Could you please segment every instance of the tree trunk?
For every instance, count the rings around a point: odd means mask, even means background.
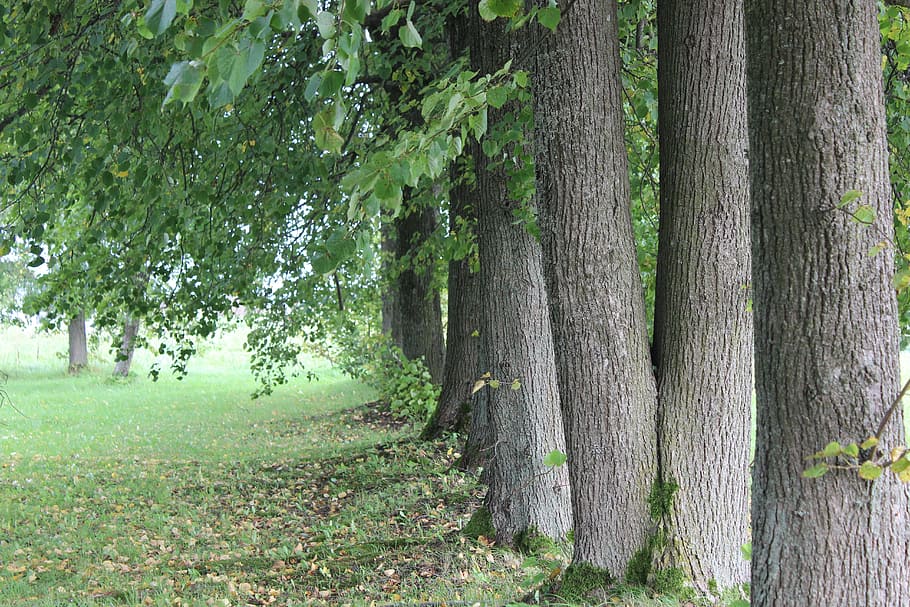
[[[123,377],[128,377],[130,370],[135,347],[135,339],[138,334],[140,322],[137,318],[127,317],[124,323],[124,327],[121,345],[118,351],[115,365],[113,375]]]
[[[480,479],[481,484],[489,485],[488,463],[495,444],[495,431],[492,419],[489,394],[487,390],[482,390],[472,397],[469,419],[469,427],[462,455],[458,462],[458,468],[466,471],[473,472],[479,468],[483,468],[483,474]],[[481,362],[479,367],[483,366]]]
[[[651,526],[648,497],[656,478],[656,391],[649,353],[643,297],[630,218],[630,197],[623,129],[616,1],[578,0],[565,15],[556,32],[543,34],[536,45],[535,110],[535,153],[544,264],[567,444],[575,523],[574,564],[595,566],[614,576],[623,576],[632,557],[643,558]]]
[[[84,310],[80,311],[70,322],[68,327],[69,347],[69,360],[68,373],[75,375],[79,374],[83,368],[87,366],[88,362],[87,342]]]
[[[493,430],[493,444],[486,468],[488,487],[485,505],[491,516],[497,542],[503,545],[520,545],[528,534],[538,533],[555,540],[563,540],[572,526],[569,485],[565,467],[549,468],[542,462],[551,451],[565,449],[546,297],[542,279],[540,246],[522,223],[516,221],[514,212],[520,203],[510,201],[505,170],[491,167],[492,161],[480,152],[475,157],[477,184],[480,312],[481,362],[484,370],[501,386],[484,388],[487,409]],[[471,26],[469,42],[473,69],[488,74],[500,68],[511,55],[510,41],[501,22],[483,23],[474,2],[470,9]],[[488,120],[492,128],[504,113],[490,108]]]
[[[431,206],[404,210],[405,215],[399,217],[396,222],[399,271],[398,280],[398,307],[400,311],[401,333],[401,346],[405,356],[409,359],[423,358],[435,383],[442,383],[445,353],[439,292],[433,287],[435,259],[422,254],[421,250],[437,228],[439,211]]]
[[[479,376],[479,353],[480,341],[477,337],[479,304],[476,275],[471,271],[471,258],[466,257],[449,261],[448,284],[448,319],[444,376],[441,393],[435,412],[422,433],[424,439],[436,438],[444,432],[467,430],[474,382]],[[461,238],[470,238],[470,234],[464,234],[465,227],[460,225],[460,220],[471,222],[474,213],[472,205],[476,194],[475,189],[453,171],[453,186],[450,192],[450,230]],[[479,146],[475,146],[475,153],[480,153]]]
[[[748,303],[751,272],[749,192],[748,188],[745,53],[742,0],[697,0],[685,3],[678,0],[658,3],[659,51],[660,220],[654,339],[659,399],[658,415],[659,475],[665,489],[677,488],[662,522],[664,537],[654,563],[658,570],[678,569],[704,593],[712,580],[722,589],[748,582],[748,563],[741,558],[740,547],[749,540],[748,489],[752,379],[752,326]]]
[[[758,0],[748,3],[746,18],[750,124],[756,360],[757,426],[753,500],[752,606],[790,605],[875,606],[910,605],[910,576],[905,575],[910,546],[910,492],[888,472],[873,484],[851,471],[836,471],[814,480],[800,477],[809,456],[830,441],[862,441],[873,433],[898,390],[898,332],[890,253],[870,254],[871,247],[893,237],[876,3],[847,0]],[[885,451],[904,442],[902,417],[899,409],[883,439]],[[859,204],[876,211],[874,225],[863,225],[849,217]],[[860,200],[841,210],[837,204],[850,189],[864,192]]]
[[[401,315],[399,303],[398,269],[397,264],[398,249],[396,224],[391,222],[382,224],[381,237],[382,265],[382,292],[381,296],[382,306],[382,332],[394,346],[402,347],[401,334]]]

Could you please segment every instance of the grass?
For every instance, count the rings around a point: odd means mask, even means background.
[[[16,408],[0,407],[0,605],[57,606],[146,605],[153,606],[350,604],[357,605],[437,599],[499,601],[522,595],[542,566],[524,567],[521,557],[456,533],[479,504],[480,491],[474,479],[451,468],[458,454],[452,442],[422,444],[409,440],[416,432],[371,408],[355,408],[374,397],[370,390],[341,376],[323,361],[310,360],[306,366],[319,374],[319,381],[295,380],[266,399],[249,400],[256,386],[247,373],[238,335],[226,335],[208,346],[182,382],[165,374],[156,384],[144,377],[154,358],[138,352],[134,377],[122,382],[109,378],[112,361],[96,353],[94,367],[79,377],[66,376],[62,336],[32,336],[19,330],[0,333],[0,368],[10,375],[5,387]]]
[[[54,606],[377,605],[425,601],[474,602],[497,606],[524,595],[565,560],[565,554],[546,554],[531,560],[457,533],[480,504],[481,491],[474,478],[454,470],[455,442],[417,443],[415,429],[395,422],[377,409],[360,406],[374,397],[370,390],[345,378],[318,359],[306,361],[320,380],[298,379],[255,402],[247,396],[257,387],[247,372],[239,335],[229,333],[206,345],[182,382],[166,374],[155,384],[145,376],[154,359],[148,352],[137,353],[134,377],[124,381],[110,379],[111,356],[95,351],[90,371],[76,378],[65,375],[64,338],[7,330],[0,332],[0,368],[10,375],[5,387],[17,409],[0,407],[0,606]],[[653,596],[639,589],[618,589],[607,604],[673,607],[681,603],[671,596]]]

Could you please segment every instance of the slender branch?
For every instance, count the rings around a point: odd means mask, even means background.
[[[904,385],[901,391],[885,415],[881,422],[875,435],[876,439],[881,440],[884,431],[895,411],[910,388],[910,379],[904,384]]]
[[[343,298],[342,291],[337,271],[333,273],[333,279],[337,298],[338,308],[340,312],[344,312],[345,310]]]

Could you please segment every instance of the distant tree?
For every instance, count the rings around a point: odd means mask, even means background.
[[[404,355],[409,359],[423,358],[435,383],[442,383],[444,368],[445,351],[440,296],[436,280],[436,259],[430,244],[439,226],[439,212],[437,208],[421,201],[412,207],[406,206],[395,222],[396,229],[397,259],[399,265],[397,279],[397,297],[400,316],[401,345]]]
[[[36,289],[35,276],[21,257],[11,257],[0,260],[0,324],[21,324],[24,319],[23,307],[25,299]]]
[[[68,322],[68,373],[72,375],[78,375],[88,364],[88,354],[86,324],[86,320],[84,311],[80,311]]]
[[[456,245],[450,253],[452,258],[448,265],[447,292],[447,329],[445,363],[441,394],[433,415],[422,433],[423,438],[434,438],[447,431],[467,431],[475,382],[482,372],[479,365],[480,338],[479,329],[479,302],[478,277],[472,266],[475,262],[473,251],[473,236],[475,217],[476,189],[473,179],[473,171],[464,171],[468,174],[460,177],[453,166],[452,185],[449,192],[450,238],[455,239]],[[467,157],[472,158],[481,152],[478,145],[472,144]]]
[[[117,351],[113,375],[121,377],[128,377],[130,372],[133,357],[140,325],[140,320],[136,318],[128,317],[124,320],[121,344]]]

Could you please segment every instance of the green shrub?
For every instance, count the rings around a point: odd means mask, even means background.
[[[434,383],[423,359],[407,360],[398,348],[391,348],[382,367],[379,389],[381,395],[390,405],[393,415],[420,423],[426,422],[434,410],[440,394],[440,388]]]
[[[426,422],[434,410],[440,394],[440,387],[434,383],[423,359],[408,360],[399,347],[390,344],[388,338],[380,334],[364,338],[353,334],[341,343],[340,351],[334,362],[348,375],[364,382],[377,391],[381,400],[388,402],[395,417],[419,423]]]

